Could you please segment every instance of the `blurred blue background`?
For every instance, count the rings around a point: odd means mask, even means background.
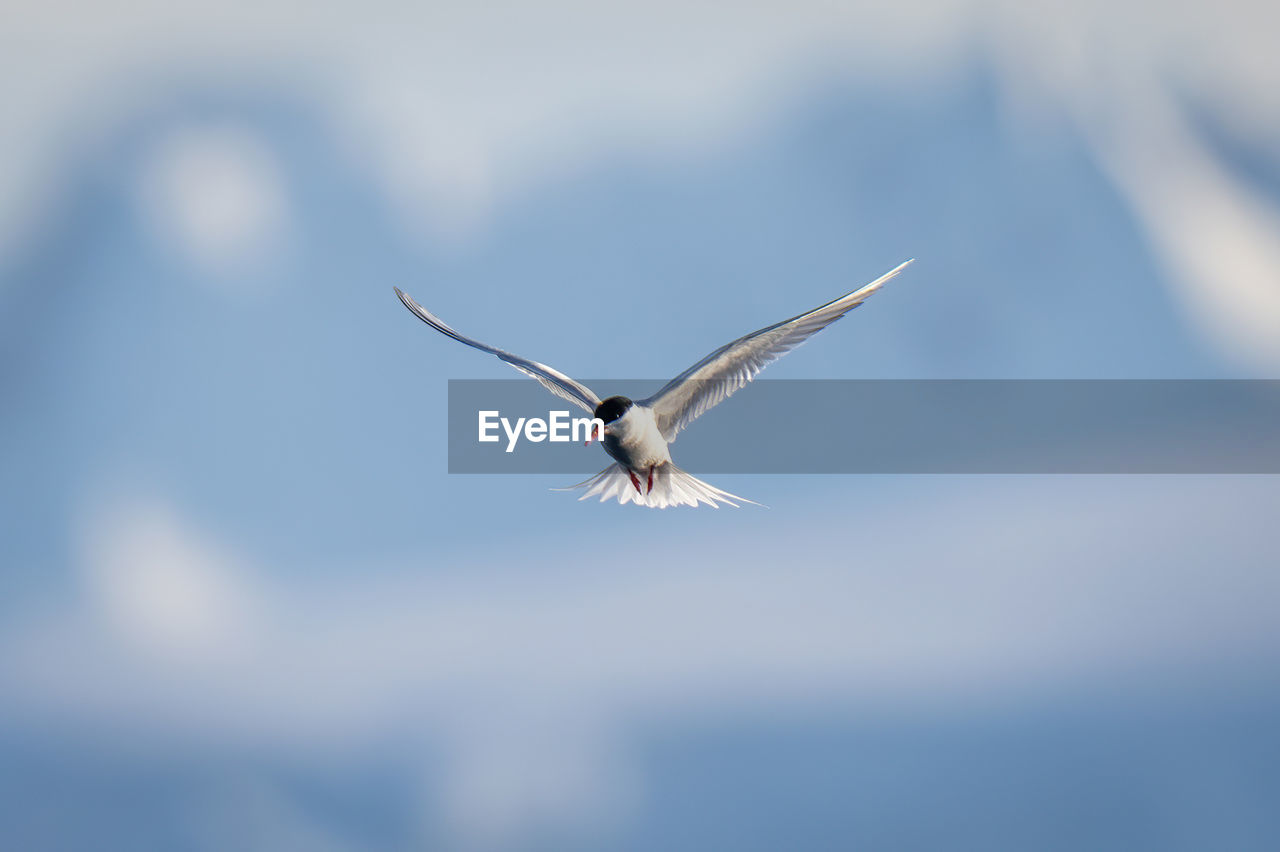
[[[854,289],[910,256],[919,261],[861,310],[769,370],[769,378],[1280,378],[1280,63],[1274,58],[1275,4],[912,2],[901,4],[518,4],[192,3],[9,3],[0,35],[0,845],[5,849],[1275,849],[1280,842],[1279,485],[1272,477],[733,476],[713,481],[773,508],[652,512],[549,493],[564,477],[446,476],[445,405],[448,378],[510,378],[509,368],[430,332],[402,309],[390,290],[398,285],[463,331],[575,374],[667,378],[726,340]],[[633,287],[664,306],[650,317],[628,317]]]

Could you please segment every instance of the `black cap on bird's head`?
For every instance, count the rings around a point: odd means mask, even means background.
[[[599,419],[608,424],[622,417],[633,406],[633,400],[623,396],[614,396],[601,401],[594,411],[594,417]]]

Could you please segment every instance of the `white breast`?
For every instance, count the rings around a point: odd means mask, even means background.
[[[640,470],[671,461],[668,445],[658,428],[652,409],[637,404],[632,406],[622,417],[608,425],[604,445],[609,454],[620,462],[636,470]]]

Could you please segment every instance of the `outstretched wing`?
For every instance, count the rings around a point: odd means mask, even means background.
[[[673,379],[656,394],[640,403],[652,407],[660,431],[668,442],[674,441],[677,434],[703,413],[721,402],[753,379],[762,369],[859,305],[913,261],[908,260],[868,285],[806,313],[756,331],[722,346]]]
[[[494,355],[539,382],[554,394],[581,407],[589,412],[594,412],[600,401],[599,397],[587,387],[551,367],[487,345],[458,333],[438,318],[423,308],[399,288],[395,288],[395,292],[404,305],[421,320],[442,333],[469,346]]]

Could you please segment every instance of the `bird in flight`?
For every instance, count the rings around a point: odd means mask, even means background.
[[[401,302],[422,321],[455,340],[495,356],[541,383],[552,393],[584,409],[605,423],[600,442],[615,463],[571,489],[586,489],[580,500],[595,496],[656,508],[683,505],[731,505],[754,502],[727,492],[698,479],[673,464],[669,446],[688,424],[750,382],[762,369],[855,308],[912,262],[908,260],[869,284],[803,314],[758,330],[720,347],[672,379],[654,395],[638,401],[619,395],[601,399],[594,391],[555,369],[461,335],[398,288],[394,289]]]

